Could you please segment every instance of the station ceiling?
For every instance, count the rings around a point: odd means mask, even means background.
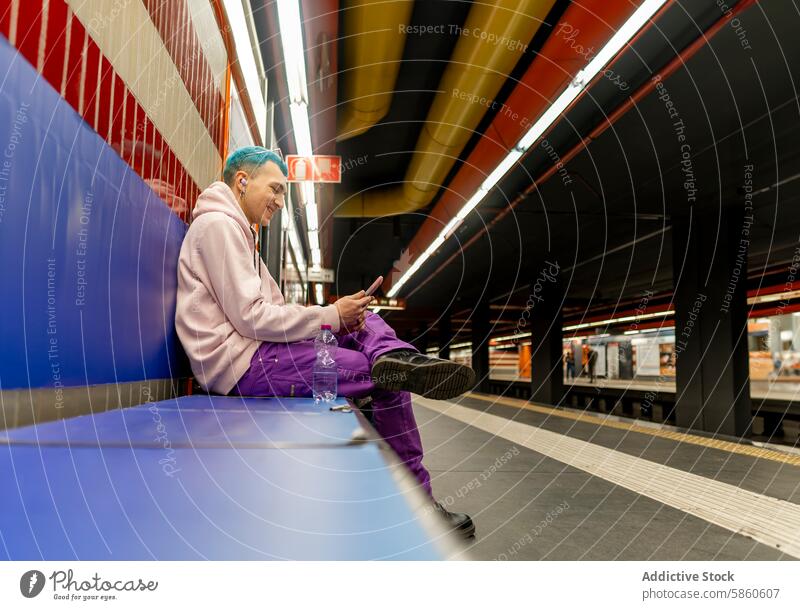
[[[669,292],[672,285],[671,223],[692,206],[741,205],[746,165],[752,165],[755,216],[749,259],[750,275],[788,265],[798,244],[800,181],[790,179],[800,173],[800,105],[795,78],[800,60],[800,17],[794,4],[774,0],[758,1],[744,10],[734,25],[726,25],[651,93],[643,97],[549,179],[519,200],[532,181],[605,121],[624,100],[659,72],[722,15],[717,0],[687,2],[673,2],[612,67],[615,78],[600,79],[546,136],[552,147],[533,147],[402,289],[408,309],[386,314],[394,326],[416,334],[436,324],[436,316],[448,308],[467,320],[460,330],[469,329],[469,313],[481,297],[510,307],[509,322],[517,315],[513,310],[526,302],[531,282],[547,262],[558,262],[568,280],[568,308],[584,309],[635,301],[644,291]],[[418,139],[459,38],[458,29],[467,22],[473,3],[457,1],[416,1],[410,14],[409,31],[440,31],[440,35],[407,35],[389,110],[379,122],[359,135],[336,142],[335,150],[349,166],[332,199],[339,203],[350,193],[403,183]],[[411,213],[381,216],[333,218],[332,255],[339,278],[334,292],[345,295],[366,286],[378,275],[404,266],[403,253],[499,111],[488,108],[430,203]],[[571,3],[555,2],[495,98],[499,106],[509,97]],[[346,10],[338,10],[338,79],[347,72],[344,30]],[[690,146],[691,173],[681,164],[685,143]],[[686,140],[679,141],[675,121],[681,120]],[[339,86],[338,108],[346,105]]]

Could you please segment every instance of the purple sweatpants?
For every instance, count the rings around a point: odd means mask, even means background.
[[[427,493],[432,496],[430,476],[422,463],[423,451],[420,437],[412,409],[410,394],[406,392],[393,392],[376,388],[371,379],[371,366],[377,357],[391,350],[402,349],[416,350],[413,346],[398,339],[393,329],[379,315],[367,312],[364,328],[357,332],[337,337],[339,345],[336,358],[338,373],[338,395],[346,397],[359,398],[371,395],[373,399],[373,425],[409,468]],[[312,372],[315,356],[313,340],[290,343],[262,342],[252,359],[248,370],[237,383],[231,393],[246,396],[312,396]]]

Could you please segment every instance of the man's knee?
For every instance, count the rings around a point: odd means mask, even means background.
[[[367,312],[370,314],[367,319],[371,332],[377,336],[390,335],[394,338],[395,333],[391,326],[379,315],[371,312]]]

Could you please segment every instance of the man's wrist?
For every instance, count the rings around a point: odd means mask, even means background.
[[[341,313],[340,308],[339,310],[338,302],[335,302],[334,305],[338,319],[338,327],[337,332],[341,331],[344,325],[343,324]]]
[[[341,318],[339,314],[339,309],[334,304],[323,306],[321,309],[320,324],[326,324],[331,326],[331,330],[335,333],[341,328]]]

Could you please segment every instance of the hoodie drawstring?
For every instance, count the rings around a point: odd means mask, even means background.
[[[250,227],[251,232],[253,236],[254,244],[254,257],[253,262],[255,268],[260,278],[261,257],[259,255],[257,245],[257,235],[255,231]]]

